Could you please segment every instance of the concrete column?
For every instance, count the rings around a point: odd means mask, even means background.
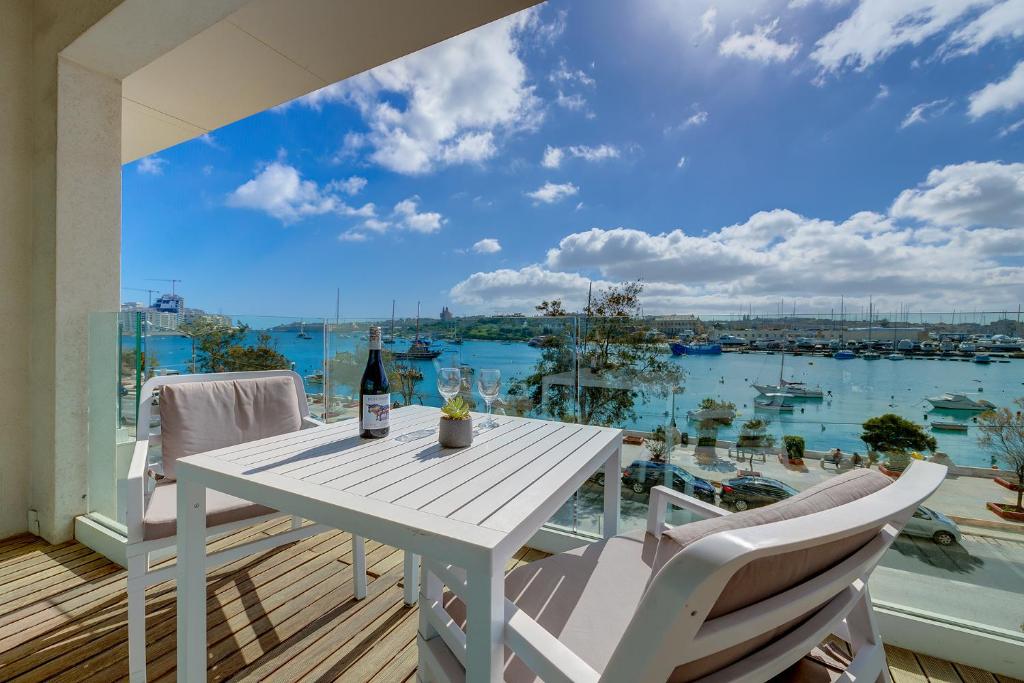
[[[55,152],[37,159],[36,241],[33,246],[33,354],[31,363],[32,411],[31,505],[39,519],[38,533],[53,544],[71,539],[75,517],[88,511],[89,377],[88,323],[90,311],[117,311],[119,300],[121,176],[120,151],[121,119],[121,81],[85,68],[69,60],[57,58]],[[113,366],[108,376],[116,377]]]

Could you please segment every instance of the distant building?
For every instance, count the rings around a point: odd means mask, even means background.
[[[162,313],[174,313],[180,316],[185,311],[184,298],[179,295],[165,293],[159,297],[153,305],[153,309]]]
[[[447,306],[444,306],[440,314],[440,321],[449,321],[454,319],[454,315]]]
[[[200,309],[184,307],[184,298],[175,294],[162,294],[151,307],[138,302],[127,302],[122,304],[119,316],[119,325],[123,334],[131,336],[136,333],[137,324],[141,321],[143,334],[150,335],[177,333],[183,323],[190,323],[200,320],[208,320],[227,325],[233,325],[230,317],[217,314],[210,314]]]
[[[703,327],[700,323],[699,319],[692,315],[668,315],[654,317],[648,321],[652,329],[662,333],[670,337],[678,337],[686,339],[695,335],[697,330]]]

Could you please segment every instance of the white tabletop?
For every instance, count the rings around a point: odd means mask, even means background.
[[[497,428],[477,432],[470,448],[445,450],[438,445],[436,429],[409,441],[409,434],[438,426],[439,409],[413,405],[392,411],[390,436],[382,439],[361,439],[356,419],[186,457],[176,464],[180,475],[219,490],[328,523],[332,520],[287,503],[301,497],[322,507],[339,507],[468,545],[494,549],[511,535],[522,542],[537,529],[537,514],[551,514],[620,446],[622,430],[496,415]],[[364,531],[374,538],[373,527]]]

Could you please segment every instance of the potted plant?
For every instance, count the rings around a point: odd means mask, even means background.
[[[440,418],[438,440],[442,447],[451,448],[463,448],[471,445],[473,438],[473,426],[468,403],[460,396],[456,396],[447,402],[441,409],[442,413]]]
[[[671,449],[671,445],[667,439],[664,428],[659,426],[652,433],[650,438],[645,439],[645,444],[650,454],[652,462],[664,462]]]
[[[800,467],[803,466],[803,457],[805,450],[805,441],[802,436],[794,435],[785,435],[783,438],[783,443],[787,456],[788,464]]]
[[[937,447],[936,439],[926,432],[916,423],[894,414],[890,413],[868,419],[862,425],[863,431],[860,438],[869,446],[869,458],[876,453],[882,453],[885,458],[884,464],[879,464],[879,470],[891,477],[898,477],[913,459],[912,451],[925,451],[934,452]]]
[[[992,512],[1005,519],[1024,522],[1024,457],[1024,418],[1021,411],[1013,413],[1008,407],[984,412],[978,418],[979,444],[989,450],[993,455],[1007,463],[1016,476],[1017,482],[1012,482],[1000,477],[994,478],[997,484],[1016,493],[1016,505],[988,501],[986,505]],[[1017,398],[1015,404],[1024,410],[1024,398]]]

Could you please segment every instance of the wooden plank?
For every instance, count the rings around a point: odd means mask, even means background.
[[[1019,679],[1012,677],[999,674],[995,674],[995,677],[999,683],[1024,683],[1024,680]]]
[[[919,663],[926,676],[931,683],[962,683],[961,678],[957,673],[953,665],[948,662],[926,655],[920,654],[916,654]]]
[[[405,619],[377,643],[350,667],[339,674],[337,680],[359,683],[375,680],[391,681],[402,678],[409,670],[409,664],[414,669],[416,665],[415,659],[398,662],[397,666],[402,667],[401,672],[394,674],[388,679],[386,670],[406,648],[415,644],[418,622],[414,610],[409,609]],[[334,674],[332,669],[327,675]]]
[[[912,652],[886,644],[885,648],[887,661],[894,683],[928,683],[928,679]]]
[[[958,663],[953,664],[964,683],[997,683],[995,677],[990,673],[973,667]]]
[[[395,681],[403,681],[415,675],[418,663],[418,651],[415,636],[392,660],[370,679],[368,683],[391,683]]]

